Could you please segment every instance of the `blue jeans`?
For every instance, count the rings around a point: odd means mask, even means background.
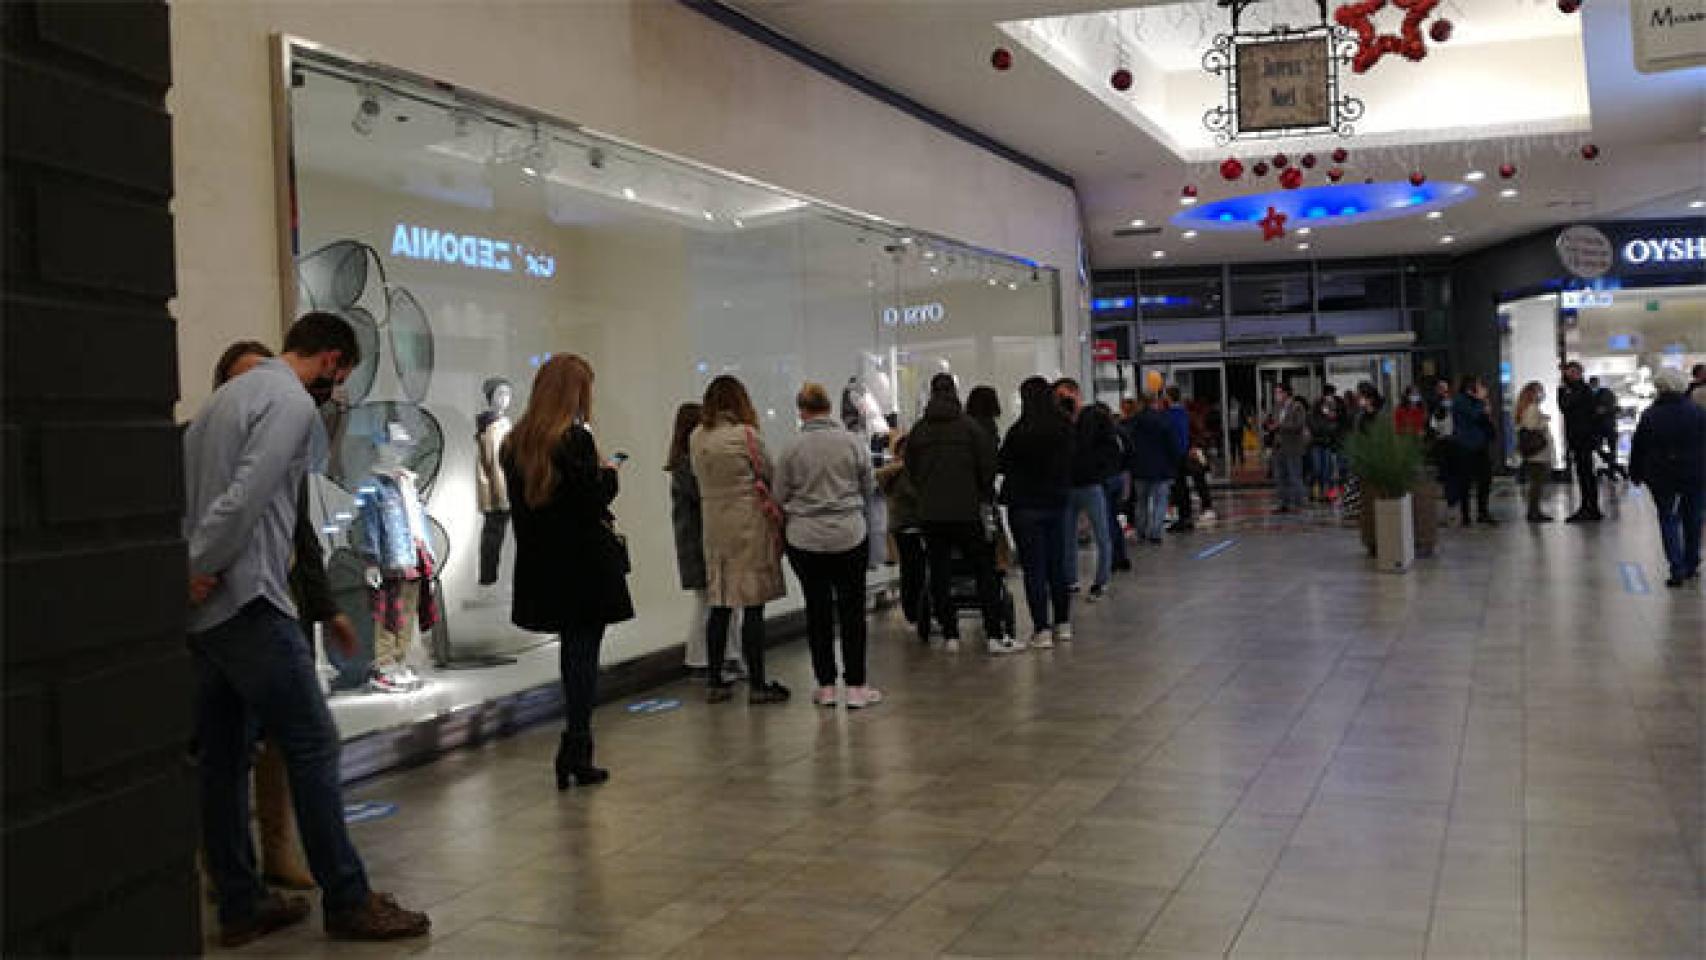
[[[1124,565],[1128,560],[1124,531],[1119,522],[1119,508],[1126,496],[1128,479],[1126,473],[1122,472],[1103,481],[1103,487],[1105,498],[1105,510],[1107,517],[1107,528],[1112,550],[1112,561]]]
[[[1325,490],[1338,484],[1340,475],[1340,457],[1337,451],[1323,446],[1313,446],[1310,450],[1313,480]]]
[[[1699,571],[1701,563],[1701,550],[1703,497],[1700,491],[1684,492],[1651,490],[1657,514],[1664,549],[1670,568],[1670,576],[1675,579],[1683,579]]]
[[[1071,490],[1069,504],[1064,515],[1064,531],[1062,555],[1069,584],[1078,582],[1077,571],[1077,521],[1081,514],[1087,515],[1096,547],[1096,565],[1093,586],[1105,586],[1111,576],[1112,560],[1111,545],[1109,541],[1107,496],[1100,483],[1077,487]]]
[[[355,907],[367,900],[369,888],[363,865],[346,832],[339,768],[340,738],[317,680],[309,643],[298,622],[260,598],[243,607],[233,618],[188,638],[197,676],[196,730],[200,765],[203,841],[207,865],[217,892],[222,926],[250,920],[268,892],[259,875],[250,836],[250,768],[258,729],[284,754],[296,820],[313,877],[323,892],[327,913]]]
[[[1151,541],[1160,541],[1164,530],[1169,496],[1174,481],[1168,479],[1134,479],[1135,489],[1133,503],[1137,515],[1132,518],[1133,526],[1142,536]]]
[[[1014,507],[1008,509],[1008,517],[1023,573],[1027,602],[1035,630],[1040,631],[1070,621],[1070,599],[1066,569],[1062,564],[1064,532],[1062,511],[1058,509]]]
[[[1276,449],[1273,458],[1275,477],[1278,488],[1279,505],[1283,508],[1300,507],[1304,506],[1306,499],[1306,490],[1303,478],[1303,452],[1289,453]]]

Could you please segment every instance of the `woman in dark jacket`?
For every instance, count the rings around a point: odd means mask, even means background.
[[[1489,413],[1486,385],[1474,376],[1465,376],[1453,405],[1453,430],[1451,440],[1457,460],[1461,496],[1460,505],[1462,525],[1466,527],[1471,523],[1471,494],[1475,498],[1480,523],[1489,525],[1496,523],[1489,509],[1493,449],[1495,429]]]
[[[601,461],[587,422],[590,415],[593,371],[580,356],[564,354],[547,361],[536,376],[527,409],[505,443],[500,457],[511,496],[516,543],[512,621],[524,630],[559,633],[565,724],[555,762],[558,789],[607,781],[609,772],[593,766],[593,741],[590,725],[603,635],[607,626],[633,618],[634,612],[626,582],[628,562],[626,547],[615,531],[610,505],[618,493],[617,466]]]
[[[1652,380],[1659,393],[1654,403],[1642,414],[1634,434],[1630,462],[1631,481],[1647,486],[1654,501],[1670,574],[1666,581],[1667,587],[1678,588],[1700,576],[1703,503],[1706,499],[1706,411],[1687,397],[1687,382],[1679,370],[1661,369]]]
[[[1073,480],[1074,430],[1056,402],[1051,384],[1041,377],[1031,377],[1021,385],[1021,416],[1008,433],[998,455],[998,470],[1004,478],[1002,491],[1024,575],[1027,602],[1033,622],[1032,648],[1050,648],[1056,639],[1071,641],[1069,578],[1065,565],[1066,511]]]

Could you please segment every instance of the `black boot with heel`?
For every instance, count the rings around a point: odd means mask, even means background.
[[[609,771],[592,765],[593,743],[590,736],[563,733],[555,760],[555,770],[558,790],[565,790],[572,785],[591,786],[606,782],[610,777]]]

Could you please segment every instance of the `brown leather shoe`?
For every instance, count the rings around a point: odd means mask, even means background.
[[[300,898],[288,898],[274,894],[258,903],[255,915],[244,922],[222,926],[219,939],[221,947],[229,949],[242,946],[270,933],[301,922],[308,917],[311,909],[306,899]]]
[[[372,941],[385,941],[424,936],[430,931],[431,921],[425,913],[403,909],[390,894],[370,892],[367,900],[357,907],[326,915],[325,928],[328,936],[334,939]]]

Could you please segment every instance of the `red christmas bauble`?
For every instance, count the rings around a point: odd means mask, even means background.
[[[1517,168],[1514,164],[1508,163],[1504,163],[1499,167],[1498,172],[1500,177],[1507,180],[1513,178],[1517,172]]]
[[[1438,19],[1430,26],[1429,37],[1436,43],[1445,43],[1451,38],[1454,24],[1449,19]]]
[[[1334,163],[1338,164],[1342,164],[1346,162],[1349,156],[1348,152],[1345,148],[1341,147],[1335,149],[1331,156]]]
[[[1288,156],[1283,153],[1278,153],[1272,158],[1273,167],[1278,170],[1285,170],[1289,165],[1290,161]]]
[[[1133,74],[1127,69],[1121,68],[1114,71],[1110,78],[1110,83],[1113,88],[1118,91],[1123,92],[1130,90],[1133,84]]]
[[[1257,161],[1252,168],[1253,174],[1258,177],[1265,177],[1269,171],[1267,163],[1263,161]]]
[[[1236,158],[1228,158],[1220,164],[1220,173],[1225,180],[1232,181],[1241,178],[1244,172],[1244,165]]]
[[[1599,155],[1599,148],[1592,143],[1583,145],[1580,149],[1580,154],[1584,160],[1595,160]]]
[[[1300,162],[1303,167],[1307,169],[1313,169],[1317,163],[1317,159],[1315,155],[1311,153],[1306,153],[1300,158]]]
[[[1414,171],[1409,176],[1409,181],[1413,186],[1418,187],[1425,183],[1426,179],[1425,174],[1420,171]]]
[[[1010,69],[1013,63],[1013,55],[1007,48],[996,48],[991,55],[990,60],[992,67],[998,71],[1006,71]]]
[[[1327,176],[1331,182],[1336,183],[1342,179],[1344,172],[1341,168],[1336,166],[1331,168],[1327,171]]]
[[[1565,14],[1574,14],[1581,8],[1581,0],[1558,0],[1557,5],[1558,10]]]
[[[1283,188],[1288,189],[1296,189],[1302,185],[1303,181],[1303,176],[1302,171],[1295,167],[1284,170],[1279,177],[1280,182]]]
[[[1198,186],[1194,185],[1187,185],[1182,188],[1182,196],[1189,198],[1194,198],[1198,196]]]

